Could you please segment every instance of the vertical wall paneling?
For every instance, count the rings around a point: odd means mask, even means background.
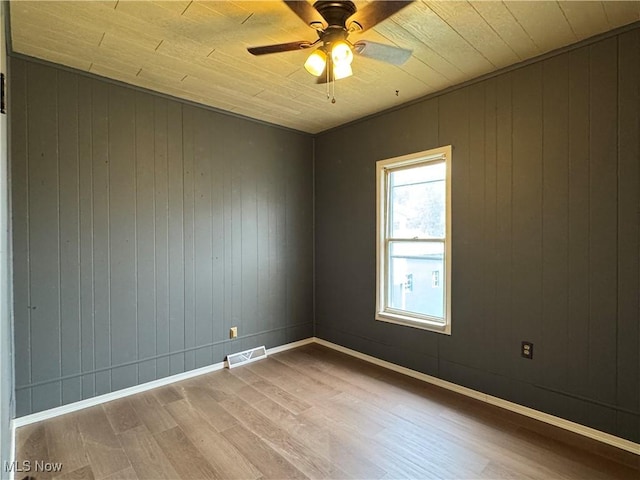
[[[270,258],[270,235],[259,235],[257,239],[257,290],[256,295],[258,304],[260,307],[258,313],[267,325],[273,325],[273,319],[271,314],[272,308]],[[256,183],[256,216],[257,228],[259,232],[270,232],[269,218],[271,201],[270,195],[273,188],[275,176],[273,169],[269,169],[267,165],[258,161],[255,167],[255,175],[262,180]],[[217,265],[216,270],[220,273],[215,277],[220,278],[224,270],[224,259],[221,255],[216,261]],[[222,285],[218,285],[218,302],[224,303],[224,289]],[[217,215],[219,219],[219,225],[224,225],[224,212],[221,208]],[[221,247],[224,243],[224,235],[222,231],[217,240]],[[217,178],[219,184],[224,169],[219,167]],[[219,196],[223,198],[223,188],[220,188]]]
[[[494,373],[498,371],[498,366],[501,362],[496,341],[500,326],[497,321],[497,285],[498,281],[496,255],[497,251],[497,186],[497,83],[494,79],[485,84],[485,100],[484,145],[482,146],[484,155],[484,199],[481,205],[482,244],[483,266],[481,283],[483,287],[480,294],[484,300],[483,321],[484,328],[483,333],[485,348],[484,356],[487,370]]]
[[[185,370],[195,369],[195,298],[195,226],[194,173],[194,144],[195,130],[194,108],[186,107],[183,110],[183,153],[184,171],[183,175],[184,193],[183,200],[184,215],[183,219],[184,239],[184,289],[185,293],[184,306],[184,322],[185,354]]]
[[[135,176],[134,174],[136,195],[135,204],[135,262],[136,310],[135,314],[138,355],[138,359],[153,358],[156,353],[156,332],[160,333],[161,329],[157,327],[158,315],[156,310],[157,300],[157,284],[155,251],[157,242],[155,231],[156,223],[155,186],[155,130],[154,99],[148,95],[136,94],[135,99]],[[139,381],[148,381],[156,378],[155,360],[143,361],[138,365]]]
[[[640,363],[638,211],[639,186],[639,28],[566,52],[426,100],[318,135],[315,150],[316,227],[316,332],[321,338],[527,406],[635,441],[640,441]],[[420,150],[411,141],[433,121],[425,105],[438,104],[438,145],[453,144],[453,321],[451,337],[373,321],[373,300],[367,298],[375,255],[367,249],[375,244],[373,178],[363,174],[380,159]],[[533,360],[520,357],[520,341],[534,342]]]
[[[242,152],[239,157],[244,159],[239,166],[241,172],[242,184],[241,199],[239,204],[241,228],[241,292],[242,304],[241,315],[242,327],[246,333],[258,333],[258,318],[257,301],[258,295],[257,282],[258,272],[256,267],[257,263],[257,246],[258,242],[257,231],[257,220],[256,187],[257,183],[255,163],[247,152]],[[249,142],[240,144],[243,149],[250,150],[250,142],[257,141],[262,137],[258,131],[258,136]],[[287,299],[285,303],[289,308],[292,304],[291,299]],[[278,170],[283,171],[285,176],[289,174],[286,169],[279,168]],[[288,318],[284,317],[284,325],[288,324]],[[281,260],[286,266],[286,259]],[[284,281],[290,281],[289,276]]]
[[[93,186],[93,262],[94,329],[94,347],[96,394],[103,394],[111,391],[111,373],[108,369],[111,364],[111,310],[110,273],[110,226],[109,215],[110,211],[109,198],[109,132],[108,85],[101,82],[92,81],[92,130],[91,134]]]
[[[518,349],[522,340],[536,343],[540,340],[542,308],[542,179],[543,172],[542,149],[543,144],[542,129],[542,65],[538,63],[518,70],[513,73],[512,107],[513,111],[513,140],[512,163],[513,168],[512,219],[512,299],[517,299],[518,305],[527,305],[527,309],[519,308],[512,311],[513,333],[511,341],[514,350]],[[536,364],[519,357],[517,364],[518,377],[531,382],[536,380]],[[519,403],[527,404],[529,399],[520,397]]]
[[[223,273],[225,281],[223,285],[223,309],[222,313],[223,317],[224,335],[228,335],[229,328],[235,325],[237,319],[233,317],[233,293],[236,286],[233,281],[233,234],[232,230],[233,222],[233,199],[232,194],[234,187],[232,180],[232,171],[233,165],[229,162],[225,162],[219,173],[223,178],[223,214],[222,223],[224,244],[223,255]],[[232,144],[227,141],[220,142],[223,157],[228,157],[232,155]],[[229,136],[231,129],[235,127],[235,122],[232,120],[222,127],[222,136]],[[224,351],[225,355],[231,353],[235,350],[239,350],[235,344],[225,344]],[[274,234],[269,231],[267,236],[271,242]],[[267,317],[267,323],[271,329],[272,325]]]
[[[568,198],[569,177],[568,173],[569,117],[569,58],[567,54],[554,57],[542,63],[543,75],[543,123],[542,206],[542,301],[540,347],[536,352],[539,359],[540,369],[545,374],[539,379],[542,384],[561,390],[566,384],[566,376],[565,349],[567,344],[568,264],[569,237]]]
[[[469,151],[468,174],[469,178],[467,204],[464,208],[468,213],[468,230],[466,242],[466,249],[469,253],[469,259],[462,265],[470,265],[465,270],[470,285],[477,286],[483,285],[484,277],[487,271],[485,249],[484,221],[483,217],[485,201],[485,170],[486,162],[485,153],[486,135],[486,83],[479,83],[469,90]],[[475,287],[468,290],[466,297],[468,305],[467,317],[469,322],[465,331],[468,335],[478,339],[478,347],[473,353],[474,362],[483,370],[487,369],[487,356],[483,353],[487,350],[486,338],[484,334],[487,330],[486,301],[484,289]]]
[[[14,234],[16,381],[17,412],[20,416],[222,361],[224,354],[264,344],[269,347],[306,338],[312,334],[312,171],[312,140],[309,136],[214,112],[50,66],[13,58],[10,88],[16,114],[12,116],[12,191]],[[239,340],[228,339],[229,326],[239,326]],[[260,291],[257,280],[263,276],[266,290]]]
[[[93,372],[95,368],[95,337],[94,333],[95,323],[93,251],[94,251],[93,195],[92,124],[93,119],[92,110],[92,80],[81,76],[78,80],[78,146],[79,204],[79,228],[80,246],[79,251],[80,285],[81,368],[82,372]],[[89,373],[81,377],[82,398],[90,398],[96,394],[95,374]]]
[[[33,64],[28,66],[27,87],[32,102],[27,102],[27,113],[29,203],[28,222],[29,233],[31,310],[31,356],[32,382],[39,382],[61,376],[60,313],[60,233],[58,141],[57,114],[57,95],[51,93],[57,91],[57,72],[39,65]],[[42,384],[33,388],[33,408],[39,410],[55,406],[61,402],[61,382]]]
[[[590,116],[589,89],[589,49],[579,49],[569,53],[569,150],[568,154],[569,174],[569,184],[568,201],[569,206],[568,241],[570,247],[568,253],[568,273],[570,280],[568,288],[567,341],[566,358],[567,372],[572,372],[566,379],[567,392],[584,397],[588,396],[589,330],[589,252],[590,248],[589,235],[589,148],[589,120]],[[578,405],[573,413],[575,421],[587,422],[586,405]]]
[[[590,144],[589,171],[589,212],[590,216],[589,239],[590,243],[589,260],[589,397],[614,405],[616,400],[617,358],[616,342],[617,290],[617,139],[616,117],[618,105],[617,82],[617,38],[612,38],[590,46],[590,123],[589,140]],[[590,414],[599,429],[610,432],[615,429],[615,416],[613,411],[590,404]]]
[[[148,334],[150,338],[147,343],[154,346],[154,354],[163,356],[153,361],[155,369],[153,378],[165,376],[169,369],[169,359],[166,355],[171,351],[169,346],[170,330],[170,293],[169,260],[169,195],[168,158],[169,142],[168,119],[168,102],[156,97],[153,101],[153,148],[154,158],[149,167],[153,173],[154,244],[153,244],[155,281],[154,286],[154,308],[155,314],[153,328]],[[147,356],[140,351],[141,359]],[[140,376],[144,373],[140,364]],[[144,377],[139,379],[144,382]]]
[[[281,208],[271,209],[269,217],[269,227],[273,234],[272,240],[270,243],[270,272],[271,278],[277,279],[271,286],[270,296],[274,299],[282,295],[287,296],[287,284],[282,282],[284,271],[283,266],[280,261],[283,257],[283,245],[282,241],[286,222],[286,213]],[[285,200],[287,192],[282,189],[276,189],[271,196],[271,204],[286,208]],[[271,301],[271,321],[275,324],[278,318],[286,318],[286,312],[279,303]],[[273,176],[273,180],[276,185],[281,185],[281,181],[277,176]],[[280,331],[280,336],[284,333]]]
[[[306,325],[297,325],[298,318],[308,318],[312,322],[313,314],[312,282],[313,274],[312,262],[313,256],[313,243],[304,240],[308,223],[313,221],[312,209],[310,205],[304,201],[309,192],[313,190],[312,179],[305,181],[293,181],[297,178],[304,178],[305,165],[300,163],[287,170],[287,176],[286,187],[288,192],[286,209],[287,219],[287,279],[290,310],[287,321],[287,325],[295,330],[306,329]],[[302,296],[297,293],[297,285],[305,285],[312,288],[304,288]],[[255,280],[257,293],[260,288],[260,279],[258,275]],[[260,246],[258,242],[256,246],[256,256]],[[257,210],[256,216],[260,215]]]
[[[640,129],[640,30],[635,30],[619,37],[619,72],[618,111],[619,115],[618,130],[618,277],[617,373],[616,397],[618,404],[626,410],[617,412],[617,430],[627,437],[640,437],[640,418],[635,418],[627,412],[640,412],[640,356],[638,346],[640,342],[640,239],[640,140],[638,133]]]
[[[185,321],[185,251],[184,246],[185,236],[184,227],[183,136],[183,114],[181,106],[172,102],[167,107],[167,159],[168,217],[169,243],[168,250],[169,260],[168,273],[169,283],[168,288],[169,316],[168,343],[164,345],[158,344],[159,351],[172,352],[179,352],[170,356],[168,366],[165,360],[158,358],[158,376],[162,377],[184,371],[185,367],[183,351],[185,347],[184,327]]]
[[[288,189],[281,184],[283,188],[279,188],[276,202],[277,207],[276,212],[276,245],[277,249],[276,260],[276,276],[277,296],[290,300],[291,293],[288,289],[287,266],[287,249],[288,247],[286,234],[287,232],[287,203]],[[276,303],[276,308],[275,312],[276,318],[284,319],[285,325],[289,323],[287,319],[289,312],[289,304],[288,303]],[[286,331],[282,331],[279,335],[284,335]]]
[[[278,261],[278,250],[279,246],[278,235],[278,222],[277,209],[272,207],[278,204],[278,198],[281,193],[274,189],[269,196],[269,202],[271,206],[268,215],[269,220],[268,224],[269,232],[269,251],[268,255],[269,261],[269,274],[271,279],[276,280],[270,282],[269,289],[269,295],[271,300],[268,304],[270,325],[275,325],[279,314],[278,311],[279,305],[273,300],[278,297],[280,286],[278,274],[279,274]],[[277,178],[273,177],[275,183],[277,184]]]
[[[208,345],[212,343],[212,321],[213,316],[212,291],[212,233],[213,225],[211,196],[211,137],[207,120],[208,111],[193,110],[193,144],[194,218],[194,258],[195,322],[194,326],[195,346]],[[212,360],[212,351],[210,346],[195,350],[195,366],[199,367],[210,364]]]
[[[61,350],[61,372],[63,376],[78,374],[81,370],[80,293],[79,196],[79,153],[78,100],[78,76],[64,72],[58,72],[58,134],[59,147],[58,154],[59,159],[60,243],[60,284],[61,348],[64,338],[64,346]],[[68,403],[82,399],[80,377],[74,377],[62,382],[62,403]],[[62,124],[66,128],[59,128]]]
[[[242,183],[242,162],[235,162],[230,165],[230,190],[229,194],[230,222],[229,238],[230,244],[230,262],[231,274],[227,285],[230,289],[230,326],[238,326],[240,330],[244,328],[242,315],[243,311],[242,254],[242,198],[244,187]],[[233,156],[237,155],[239,151],[243,149],[243,145],[236,143],[228,143],[228,152],[232,152]],[[246,346],[242,342],[236,348],[243,350]],[[280,284],[280,278],[274,278],[276,285]],[[281,243],[276,231],[276,242]],[[280,212],[281,205],[275,212]]]
[[[136,252],[136,151],[135,94],[133,90],[120,87],[109,90],[109,215],[110,234],[109,236],[111,328],[111,356],[113,364],[118,365],[136,361],[138,357],[137,311]],[[137,384],[137,365],[128,365],[112,369],[112,389],[119,389]]]
[[[16,386],[31,383],[31,314],[29,260],[29,230],[28,226],[29,216],[28,154],[27,103],[27,65],[23,63],[11,64],[12,83],[11,81],[13,95],[9,97],[11,102],[10,108],[13,112],[11,118],[11,158],[22,158],[22,162],[13,162],[11,166],[12,206],[12,245],[13,263],[14,307],[13,311],[15,359],[14,364]],[[23,415],[31,411],[31,389],[16,390],[16,415]]]
[[[495,233],[496,241],[496,319],[495,344],[497,360],[495,372],[508,377],[512,377],[517,357],[516,347],[512,341],[512,314],[513,310],[511,300],[513,274],[511,268],[512,250],[512,210],[513,184],[512,180],[513,168],[511,160],[513,147],[512,94],[512,73],[495,78],[497,91],[496,106],[496,218],[497,227]],[[504,395],[509,391],[500,391]]]
[[[211,337],[214,342],[219,342],[227,338],[229,334],[224,313],[224,298],[225,274],[224,270],[225,240],[224,210],[225,202],[224,192],[227,179],[225,175],[226,161],[224,142],[212,141],[209,146],[212,160],[209,185],[211,200],[211,242],[212,246],[211,255],[211,289],[210,293],[212,305],[212,313],[214,321],[214,327],[211,333]],[[219,358],[224,355],[224,346],[222,350],[218,344],[212,350],[213,358]],[[241,330],[240,334],[246,333]],[[261,268],[258,263],[257,268]]]
[[[289,291],[288,266],[287,262],[288,258],[287,223],[288,195],[290,193],[284,182],[278,181],[281,187],[278,191],[276,203],[278,207],[276,210],[276,239],[277,253],[276,260],[277,296],[281,298],[286,298],[288,302],[280,303],[276,303],[276,318],[283,319],[285,325],[290,324],[288,317],[290,313],[290,308],[291,292]],[[278,334],[283,338],[286,332],[286,328]],[[284,177],[287,178],[287,172],[283,171]]]

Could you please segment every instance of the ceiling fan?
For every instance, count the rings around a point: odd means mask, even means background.
[[[414,0],[404,1],[395,0],[389,1],[372,1],[359,10],[352,1],[317,1],[312,5],[306,1],[283,1],[296,15],[317,32],[318,39],[314,41],[299,41],[247,48],[248,52],[254,55],[261,55],[306,49],[318,46],[307,58],[304,66],[307,71],[318,78],[318,83],[332,82],[352,75],[351,63],[355,54],[397,65],[404,64],[412,54],[411,50],[361,39],[353,43],[349,42],[348,37],[351,33],[359,33],[371,28],[410,4]]]

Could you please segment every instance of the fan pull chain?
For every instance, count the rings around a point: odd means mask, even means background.
[[[327,100],[330,100],[331,96],[331,74],[330,74],[332,67],[332,65],[328,59],[325,70],[326,74],[326,90]],[[335,102],[335,97],[334,100]]]
[[[326,73],[327,75],[327,83],[326,81],[327,89],[327,100],[331,99],[331,103],[334,104],[336,103],[335,94],[335,75],[332,74],[333,64],[327,63]]]
[[[335,75],[333,75],[332,78],[331,82],[332,90],[332,98],[331,103],[334,104],[336,103],[335,94]]]
[[[330,83],[329,78],[330,80],[329,73],[330,68],[328,63],[327,62],[327,67],[325,68],[326,74],[326,90],[327,100],[331,99],[330,98]]]

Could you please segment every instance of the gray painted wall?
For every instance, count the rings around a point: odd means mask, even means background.
[[[313,213],[312,158],[316,163],[316,326],[318,336],[348,347],[638,442],[640,438],[639,210],[640,206],[640,32],[636,30],[401,109],[320,135],[315,148],[308,136],[233,117],[23,59],[11,59],[12,131],[12,177],[17,416],[23,415],[223,360],[224,354],[262,344],[273,346],[312,335]],[[374,321],[375,237],[375,161],[451,143],[454,147],[454,250],[453,333],[451,337]],[[518,356],[521,339],[536,343],[532,362]],[[241,339],[228,341],[228,327],[239,325]]]
[[[640,309],[639,305],[640,111],[640,29],[622,34],[416,104],[320,135],[316,140],[316,332],[319,337],[392,362],[634,441],[640,442]],[[375,321],[375,161],[449,144],[453,144],[453,275],[451,336]],[[519,351],[522,339],[535,344],[533,361],[520,358]]]
[[[11,420],[13,416],[13,364],[11,322],[11,291],[9,237],[9,222],[8,165],[7,118],[6,114],[0,114],[0,479],[9,478],[10,474],[4,469],[5,461],[10,461],[11,441]],[[6,75],[7,71],[5,34],[5,14],[6,2],[1,2],[0,7],[0,71]]]
[[[186,104],[31,61],[11,57],[12,135],[12,177],[17,417],[222,361],[226,354],[265,344],[267,348],[312,336],[313,256],[312,139],[308,136]],[[228,340],[230,326],[239,326],[239,340]]]

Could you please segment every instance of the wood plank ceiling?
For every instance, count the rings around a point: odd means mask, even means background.
[[[335,83],[335,105],[328,101],[326,85],[318,85],[302,66],[310,50],[255,57],[246,52],[246,46],[315,39],[315,34],[280,1],[150,1],[109,0],[101,1],[12,1],[10,5],[11,38],[13,51],[257,119],[311,133],[315,133],[395,106],[603,32],[640,20],[640,1],[417,1],[371,30],[350,36],[350,40],[367,39],[414,50],[407,64],[397,67],[359,56],[353,61],[354,76]],[[368,2],[355,1],[359,9]]]

